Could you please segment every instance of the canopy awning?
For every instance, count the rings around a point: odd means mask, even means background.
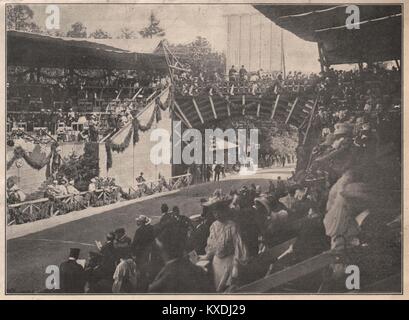
[[[7,64],[16,66],[39,67],[73,68],[82,69],[144,69],[167,70],[167,66],[165,57],[162,47],[162,41],[149,39],[93,39],[71,38],[56,37],[25,32],[17,31],[7,31]]]
[[[359,29],[347,29],[346,20],[349,15],[346,11],[347,5],[254,5],[256,9],[279,26],[293,33],[304,40],[320,43],[327,63],[334,64],[392,60],[401,58],[401,33],[402,25],[401,18],[402,10],[401,5],[359,5]]]

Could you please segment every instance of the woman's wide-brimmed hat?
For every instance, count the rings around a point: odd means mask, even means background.
[[[232,197],[223,193],[221,189],[219,189],[215,191],[212,197],[210,197],[208,201],[202,203],[202,206],[210,208],[222,207],[226,206],[227,207],[230,203],[232,201]]]
[[[149,225],[151,223],[151,219],[144,215],[138,215],[140,216],[135,219],[137,224],[140,225]]]
[[[259,198],[255,198],[254,201],[257,205],[257,203],[259,204],[265,208],[268,214],[270,214],[271,210],[271,205],[270,200],[266,197],[257,197]]]

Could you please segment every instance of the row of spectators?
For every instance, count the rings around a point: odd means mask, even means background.
[[[228,74],[224,75],[217,72],[211,73],[206,72],[196,75],[185,72],[178,75],[174,76],[174,83],[179,92],[183,95],[198,95],[204,88],[212,94],[215,94],[211,88],[216,88],[226,94],[244,93],[256,95],[257,94],[264,94],[269,91],[287,90],[296,91],[304,91],[315,84],[319,80],[320,76],[314,73],[307,74],[295,71],[291,71],[285,75],[281,72],[266,72],[261,69],[256,72],[248,72],[243,64],[238,72],[234,65],[229,70]]]

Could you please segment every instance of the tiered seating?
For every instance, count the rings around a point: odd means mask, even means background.
[[[249,94],[222,95],[216,94],[204,94],[193,96],[188,95],[176,94],[175,100],[184,116],[192,127],[212,127],[212,122],[219,120],[223,120],[232,117],[238,117],[248,115],[259,118],[275,120],[293,125],[299,128],[305,121],[308,117],[314,105],[316,97],[312,94],[302,94],[289,92],[278,94],[273,94],[264,96]]]

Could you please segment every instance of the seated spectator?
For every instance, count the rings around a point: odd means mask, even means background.
[[[21,190],[17,184],[13,182],[11,183],[8,182],[7,185],[7,202],[11,204],[16,203],[24,202],[26,198],[26,197],[25,193]]]
[[[73,194],[78,195],[80,194],[79,190],[75,188],[74,184],[74,180],[70,180],[67,185],[66,187],[68,195],[69,194]]]
[[[97,179],[93,178],[90,180],[90,184],[88,186],[88,190],[89,192],[93,192],[97,190],[96,184],[96,180]]]

